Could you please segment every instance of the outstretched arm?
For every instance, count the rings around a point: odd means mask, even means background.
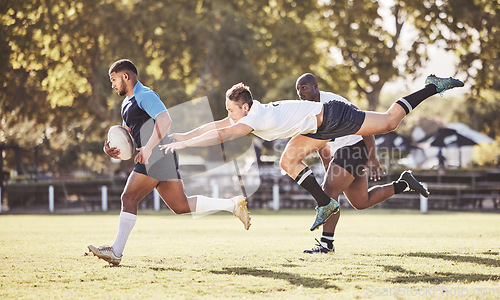
[[[159,149],[165,150],[165,152],[170,151],[181,149],[188,147],[202,147],[215,145],[244,136],[248,134],[253,131],[253,128],[245,124],[238,123],[224,128],[216,129],[211,130],[199,136],[186,140],[165,145],[161,145]]]
[[[174,133],[168,136],[171,138],[176,142],[184,141],[190,139],[197,137],[206,133],[212,130],[214,130],[231,126],[231,123],[229,117],[225,117],[227,118],[221,120],[208,123],[200,126],[188,132],[184,133]]]

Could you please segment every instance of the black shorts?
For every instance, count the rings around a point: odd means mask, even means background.
[[[135,164],[133,171],[142,174],[149,176],[159,181],[166,181],[174,179],[181,179],[179,169],[178,156],[175,150],[173,154],[170,150],[166,155],[162,149],[161,151],[158,147],[155,147],[149,159],[149,164],[146,165],[138,163]]]
[[[354,106],[340,101],[333,100],[323,105],[323,119],[322,124],[318,128],[316,133],[305,134],[305,136],[321,140],[334,140],[335,138],[354,134],[360,130],[365,118],[365,112],[358,109]]]
[[[336,151],[333,157],[332,162],[338,165],[346,170],[353,176],[357,178],[364,175],[367,161],[369,157],[368,150],[364,141],[363,140],[353,145],[347,146],[341,148]]]

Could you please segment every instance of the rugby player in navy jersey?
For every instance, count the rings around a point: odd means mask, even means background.
[[[280,166],[285,172],[312,195],[317,203],[316,212],[316,217],[310,229],[312,231],[324,224],[329,217],[339,211],[339,203],[327,195],[316,180],[313,173],[303,162],[304,158],[313,152],[320,149],[331,140],[342,136],[354,134],[361,135],[371,135],[385,133],[395,130],[407,114],[423,101],[433,95],[464,85],[462,81],[452,78],[442,78],[431,75],[426,78],[425,88],[399,99],[385,112],[362,111],[350,105],[337,101],[331,101],[325,104],[308,101],[294,100],[279,101],[263,104],[253,98],[249,88],[241,83],[235,85],[226,92],[226,108],[229,116],[224,119],[203,125],[185,134],[177,134],[171,135],[176,142],[159,146],[167,152],[188,147],[201,147],[214,145],[252,133],[268,141],[276,139],[291,138],[281,155]]]
[[[200,195],[187,197],[178,169],[177,152],[164,153],[157,146],[160,142],[167,143],[171,141],[167,135],[172,121],[166,107],[155,92],[138,81],[137,67],[128,59],[121,59],[112,64],[108,72],[112,87],[121,96],[126,96],[121,105],[121,113],[123,120],[123,125],[128,129],[135,141],[138,152],[134,159],[135,165],[133,170],[129,176],[123,192],[121,196],[122,208],[119,219],[118,233],[112,246],[106,246],[96,247],[92,245],[88,245],[89,250],[95,255],[111,264],[118,265],[121,261],[126,242],[136,222],[139,202],[156,188],[162,199],[174,213],[181,214],[193,212],[202,213],[217,211],[226,211],[231,212],[243,222],[245,229],[249,230],[250,218],[246,205],[246,199],[242,196],[226,199],[211,198]],[[110,148],[108,140],[104,145],[104,152],[111,157],[118,158],[119,150],[114,147]]]

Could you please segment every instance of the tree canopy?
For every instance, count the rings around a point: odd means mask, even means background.
[[[202,96],[208,96],[215,118],[225,117],[224,94],[226,89],[239,81],[250,85],[255,98],[265,101],[296,98],[294,87],[295,80],[301,73],[314,72],[323,83],[324,88],[367,102],[369,108],[374,109],[378,106],[380,92],[384,84],[399,76],[413,74],[427,60],[426,45],[441,42],[447,50],[455,52],[460,61],[457,70],[465,73],[474,84],[471,100],[479,101],[498,112],[496,102],[500,71],[497,43],[499,32],[498,15],[500,4],[499,0],[416,1],[395,1],[391,7],[381,7],[379,1],[339,1],[247,0],[179,1],[32,0],[4,0],[0,5],[0,105],[2,130],[0,134],[0,144],[43,148],[42,158],[47,170],[54,172],[86,167],[100,172],[104,165],[104,158],[89,159],[101,151],[103,138],[110,125],[120,123],[119,108],[122,99],[111,90],[107,71],[110,64],[120,58],[129,58],[139,67],[139,80],[156,91],[168,107]],[[411,26],[417,34],[409,44],[403,44],[401,34],[403,26]],[[497,117],[489,111],[475,111],[477,121],[486,116],[499,128]],[[478,121],[477,127],[492,135],[497,131]]]

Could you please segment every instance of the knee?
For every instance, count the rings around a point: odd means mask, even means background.
[[[398,120],[391,120],[387,125],[386,131],[389,132],[396,130],[400,123]]]
[[[121,194],[122,210],[127,212],[136,211],[139,203],[140,199],[138,201],[134,195],[124,192]]]
[[[293,170],[293,167],[301,163],[302,159],[298,156],[284,152],[280,158],[280,167],[288,173],[289,170]]]
[[[281,168],[285,171],[288,171],[288,168],[290,164],[290,162],[285,156],[281,156],[279,163]]]
[[[387,119],[386,128],[386,132],[390,132],[396,130],[399,125],[401,121],[401,119],[393,114],[389,114]]]

